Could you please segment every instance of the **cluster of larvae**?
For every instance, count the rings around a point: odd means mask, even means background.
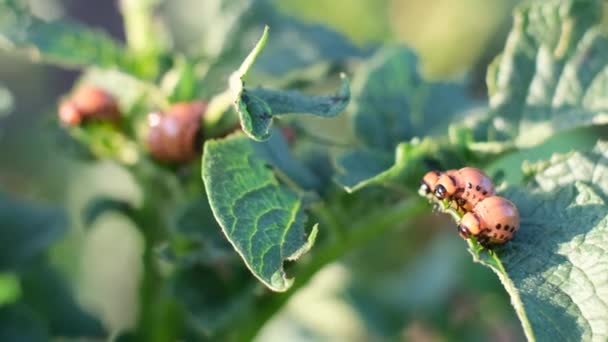
[[[158,161],[170,163],[180,163],[190,161],[200,155],[203,138],[202,118],[206,111],[207,103],[200,101],[175,103],[163,112],[153,112],[148,114],[146,146],[150,155]],[[67,126],[79,126],[92,121],[103,122],[108,122],[118,126],[123,118],[118,102],[107,90],[94,86],[86,85],[80,87],[60,103],[58,113],[60,121]]]
[[[430,171],[422,179],[420,193],[432,199],[443,200],[448,200],[450,204],[465,213],[458,226],[459,235],[466,239],[473,236],[483,245],[503,244],[511,239],[520,226],[520,216],[517,208],[511,201],[496,195],[495,188],[489,177],[477,168],[467,167],[458,170],[449,170],[444,172]]]

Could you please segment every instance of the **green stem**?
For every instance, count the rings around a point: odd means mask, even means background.
[[[154,248],[160,240],[162,235],[162,228],[159,224],[161,219],[154,211],[154,206],[145,203],[144,206],[138,213],[136,217],[136,223],[143,235],[144,241],[143,260],[143,276],[140,282],[138,323],[137,328],[137,336],[140,340],[147,341],[164,341],[164,324],[160,324],[164,315],[163,292],[164,282],[156,263]]]
[[[176,306],[166,293],[166,284],[158,266],[155,248],[162,242],[166,234],[164,204],[168,197],[166,192],[172,193],[169,185],[163,182],[162,176],[150,164],[142,163],[131,171],[140,182],[144,200],[142,207],[136,212],[133,218],[144,238],[143,263],[143,275],[140,281],[138,320],[136,334],[138,340],[154,342],[168,341],[177,339],[179,321],[179,313]]]
[[[154,27],[153,18],[153,11],[158,2],[157,0],[121,0],[121,9],[124,19],[125,32],[127,43],[132,50],[138,53],[148,54],[156,52],[159,48],[157,33]]]
[[[391,207],[377,210],[361,220],[340,241],[332,241],[321,249],[309,263],[302,265],[300,269],[296,271],[297,277],[292,287],[286,293],[274,294],[269,298],[269,303],[264,303],[259,311],[255,313],[253,322],[240,329],[238,339],[242,341],[252,341],[259,331],[275,313],[279,311],[291,297],[295,293],[310,281],[315,274],[325,266],[339,259],[352,250],[381,235],[399,223],[412,218],[428,210],[428,204],[422,199],[414,197],[397,203]]]

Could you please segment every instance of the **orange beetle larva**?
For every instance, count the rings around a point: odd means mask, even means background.
[[[446,173],[442,174],[436,182],[434,192],[435,196],[439,199],[443,199],[447,198],[456,201],[459,206],[469,212],[477,203],[486,198],[495,195],[495,188],[490,178],[479,169],[470,167],[465,167],[452,174]]]
[[[441,176],[445,174],[454,176],[458,170],[449,170],[445,172],[442,172],[434,170],[428,172],[423,176],[420,187],[419,192],[423,195],[429,195],[434,193],[436,185]]]
[[[206,109],[206,103],[199,101],[194,102],[180,103],[175,104],[165,113],[155,112],[148,115],[148,124],[149,130],[147,140],[148,149],[151,155],[157,160],[167,162],[185,162],[193,159],[197,156],[201,146],[199,146],[202,139],[201,118]]]
[[[116,101],[107,91],[95,86],[84,86],[77,89],[73,95],[69,99],[62,101],[59,107],[59,115],[60,121],[66,125],[71,126],[79,125],[86,120],[92,120],[116,122],[120,120],[121,114]]]
[[[475,206],[472,211],[464,215],[458,227],[459,233],[464,239],[474,235],[482,245],[497,244],[503,244],[511,239],[520,226],[520,216],[517,208],[511,201],[499,196],[492,196],[484,199]]]

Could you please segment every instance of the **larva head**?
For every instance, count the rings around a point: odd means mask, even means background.
[[[105,90],[95,86],[84,86],[77,89],[71,97],[71,101],[84,118],[88,118],[100,120],[116,121],[120,118],[120,114],[117,103],[113,96]]]
[[[458,175],[457,171],[453,170],[449,170],[442,174],[437,181],[435,187],[434,192],[435,196],[439,199],[443,199],[448,198],[454,195],[458,191],[459,185]]]
[[[419,192],[422,194],[427,195],[435,191],[435,185],[440,177],[441,176],[441,172],[437,171],[433,170],[435,171],[430,171],[425,174],[422,179],[420,188]]]
[[[481,229],[480,221],[477,216],[473,213],[470,212],[465,214],[462,218],[458,227],[458,231],[461,237],[466,239],[471,236],[476,236],[480,233]]]

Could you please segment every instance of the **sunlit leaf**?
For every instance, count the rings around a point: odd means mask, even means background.
[[[576,340],[603,341],[608,338],[608,308],[605,303],[608,286],[608,274],[606,270],[608,255],[606,248],[608,233],[608,144],[600,141],[593,151],[557,155],[547,162],[538,164],[533,184],[524,188],[512,187],[502,194],[518,205],[521,217],[521,228],[513,240],[504,246],[495,248],[495,255],[482,251],[478,256],[472,251],[477,260],[493,269],[497,273],[510,296],[529,340]]]
[[[608,63],[608,37],[598,24],[602,13],[602,2],[573,0],[563,1],[553,1],[533,2],[521,7],[515,12],[514,25],[502,53],[488,69],[487,79],[492,110],[486,122],[485,130],[477,140],[515,141],[518,146],[530,146],[540,143],[554,133],[582,126],[608,123],[608,104],[605,100],[608,78],[606,67]]]

